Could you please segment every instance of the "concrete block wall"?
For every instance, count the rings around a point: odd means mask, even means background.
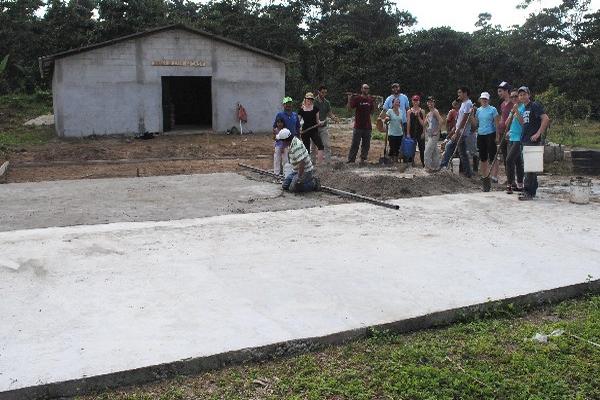
[[[54,108],[57,133],[61,136],[77,137],[90,135],[119,134],[136,134],[143,131],[163,132],[161,76],[212,76],[213,130],[220,132],[238,125],[236,105],[239,101],[247,110],[249,117],[247,128],[257,132],[270,130],[274,116],[281,107],[280,101],[285,91],[285,64],[269,57],[183,30],[170,30],[55,60],[53,83]],[[194,60],[206,62],[205,67],[153,66],[152,61],[167,60]]]

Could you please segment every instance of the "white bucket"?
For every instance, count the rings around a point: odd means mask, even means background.
[[[460,158],[454,158],[451,160],[452,164],[452,169],[454,174],[460,174]]]
[[[543,172],[543,165],[544,146],[523,146],[523,154],[524,168],[524,172]]]
[[[591,179],[582,177],[576,177],[570,179],[570,202],[577,204],[588,204],[590,199],[591,191],[592,188]]]

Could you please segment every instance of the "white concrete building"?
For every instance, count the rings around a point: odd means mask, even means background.
[[[44,57],[39,58],[41,74],[52,74],[53,103],[56,131],[59,136],[78,137],[91,135],[161,133],[176,130],[222,132],[239,125],[237,114],[237,103],[243,104],[248,114],[248,122],[245,128],[255,131],[267,131],[271,129],[274,115],[281,108],[280,103],[285,91],[285,58],[218,36],[181,25],[171,25]]]

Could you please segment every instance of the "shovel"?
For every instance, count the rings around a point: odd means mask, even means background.
[[[468,126],[469,124],[469,120],[472,116],[474,112],[475,107],[471,107],[471,108],[470,112],[466,115],[467,121],[462,130],[458,135],[458,137],[456,141],[456,145],[452,154],[449,159],[450,161],[450,168],[453,173],[454,171],[454,165],[452,162],[452,160],[456,154],[456,153],[459,148],[460,142],[465,134]]]
[[[383,155],[379,160],[379,164],[383,165],[387,165],[391,164],[391,160],[387,157],[386,158],[387,152],[388,133],[389,123],[384,121],[385,125],[385,131],[384,146]]]

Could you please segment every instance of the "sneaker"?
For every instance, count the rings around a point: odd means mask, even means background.
[[[507,185],[506,189],[506,193],[509,194],[513,194],[512,186],[511,185]]]
[[[533,200],[533,196],[526,192],[522,192],[518,199],[521,201],[528,201]]]

